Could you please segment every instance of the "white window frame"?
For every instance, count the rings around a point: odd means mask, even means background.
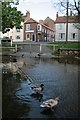
[[[30,40],[30,34],[29,34],[30,33],[26,34],[26,40]],[[29,37],[27,36],[29,35]]]
[[[26,24],[26,31],[30,30],[30,24]]]
[[[20,32],[20,29],[16,28],[16,32]]]
[[[59,38],[60,40],[64,40],[65,38],[65,33],[59,33]]]
[[[77,33],[71,33],[71,39],[73,40],[77,39]]]

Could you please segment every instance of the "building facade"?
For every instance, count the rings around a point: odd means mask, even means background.
[[[30,20],[30,12],[28,11],[27,10],[26,15],[22,16],[23,22],[21,22],[22,29],[19,29],[14,26],[14,28],[12,29],[10,29],[10,31],[6,33],[2,34],[2,31],[0,34],[1,37],[6,37],[6,36],[12,39],[14,43],[15,42],[23,42],[24,40],[24,22],[28,20],[29,18]]]
[[[55,33],[55,41],[66,41],[66,16],[59,16],[57,15],[57,17],[55,21],[55,31],[57,32]],[[67,37],[68,37],[68,41],[77,42],[79,41],[79,32],[78,32],[78,29],[75,27],[75,24],[76,24],[76,17],[75,16],[68,16],[68,36]],[[58,14],[58,13],[57,13]]]
[[[42,41],[46,42],[45,41],[47,42],[48,41],[54,41],[54,30],[47,26],[43,24],[38,22],[35,20],[31,18],[25,22],[24,23],[24,41],[34,41],[38,42]]]

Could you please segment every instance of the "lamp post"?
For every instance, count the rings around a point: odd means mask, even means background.
[[[69,0],[65,1],[67,2],[66,15],[66,43],[68,40],[68,10]]]

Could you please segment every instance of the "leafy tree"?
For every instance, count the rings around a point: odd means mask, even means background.
[[[2,2],[2,32],[5,33],[8,31],[10,31],[10,27],[12,29],[14,26],[18,28],[19,28],[23,27],[21,25],[22,18],[22,14],[21,11],[17,11],[17,7],[12,7],[12,5],[11,4],[19,4],[15,2],[15,3],[14,2],[13,0],[9,2]]]

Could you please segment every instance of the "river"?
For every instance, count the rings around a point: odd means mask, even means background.
[[[10,58],[10,56],[8,56],[4,58],[5,61],[4,64],[7,64],[7,68],[6,66],[3,67],[2,72],[2,118],[31,118],[29,119],[36,118],[47,118],[45,119],[54,118],[78,118],[78,93],[78,75],[80,66],[80,62],[79,60],[71,59],[59,59],[39,58],[34,58],[28,57],[20,58],[22,57],[17,57],[18,60],[19,61],[14,63],[9,61],[8,57]],[[54,112],[49,109],[44,109],[39,106],[43,103],[42,102],[48,99],[57,97],[58,96],[59,98],[59,104],[54,108]],[[29,75],[32,80],[30,83],[25,79],[18,73],[16,68],[13,66],[16,64],[24,71],[25,75]],[[44,84],[44,90],[42,91],[37,95],[31,88],[31,86],[37,85],[41,85],[39,84]],[[8,63],[7,61],[8,59]]]

